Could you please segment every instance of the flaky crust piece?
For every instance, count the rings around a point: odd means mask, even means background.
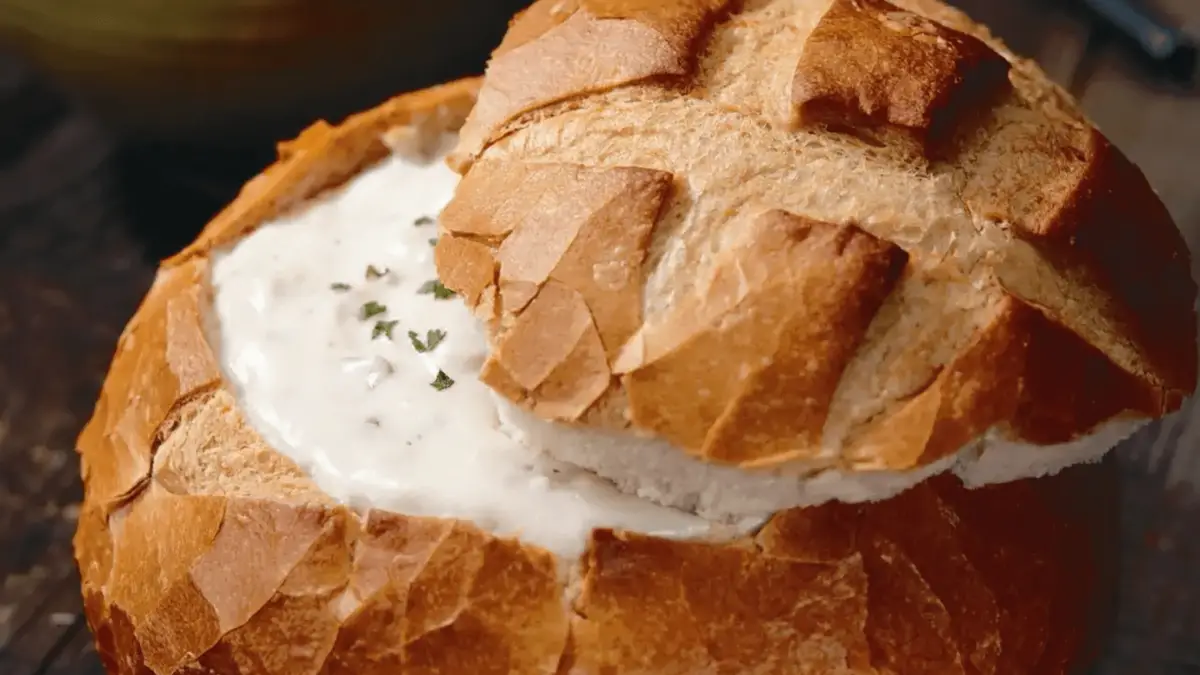
[[[465,180],[443,217],[438,271],[490,327],[494,348],[483,377],[491,387],[545,419],[626,429],[661,438],[699,458],[746,467],[905,471],[937,462],[993,429],[1007,440],[1046,445],[1072,441],[1114,418],[1154,418],[1176,409],[1197,384],[1195,290],[1184,240],[1142,174],[1087,121],[1060,89],[961,13],[933,0],[540,0],[517,18],[493,58],[453,159]]]
[[[280,149],[280,161],[252,182],[186,251],[164,264],[150,293],[122,336],[94,416],[79,439],[86,493],[75,543],[87,615],[105,665],[112,674],[281,675],[692,674],[1062,673],[1082,656],[1084,632],[1104,613],[1096,593],[1112,504],[1104,466],[1073,469],[1055,478],[966,491],[951,477],[937,478],[885,503],[862,506],[831,505],[781,513],[755,536],[723,544],[673,542],[631,533],[596,531],[574,579],[562,577],[563,561],[536,547],[488,534],[467,523],[376,511],[358,512],[335,502],[248,426],[222,376],[205,324],[210,318],[209,251],[232,244],[264,222],[349,179],[388,152],[381,139],[406,136],[388,129],[458,127],[479,84],[467,81],[401,97],[334,127],[320,123]],[[880,248],[860,232],[848,229],[826,234],[828,246]],[[806,225],[782,214],[768,224],[785,236]],[[635,173],[624,178],[654,190],[654,176]],[[881,256],[875,273],[886,274],[893,258]]]

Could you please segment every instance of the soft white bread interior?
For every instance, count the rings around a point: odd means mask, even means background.
[[[1100,455],[1140,423],[1175,410],[1196,384],[1195,288],[1185,242],[1143,176],[1034,65],[1015,57],[983,28],[935,0],[670,0],[666,1],[542,0],[518,17],[495,54],[454,158],[465,179],[442,217],[438,270],[489,328],[494,348],[482,374],[489,385],[536,418],[631,432],[603,452],[629,453],[633,458],[587,459],[617,481],[637,480],[637,472],[618,469],[658,455],[663,441],[706,461],[780,473],[915,471],[917,477],[958,462],[973,483],[1036,475]]]
[[[1121,420],[1108,423],[1094,433],[1066,444],[1043,446],[1007,441],[992,431],[958,452],[914,469],[896,471],[880,470],[864,471],[824,469],[802,477],[759,471],[703,461],[660,439],[631,438],[624,432],[549,422],[502,398],[498,410],[503,430],[522,445],[571,466],[580,467],[613,482],[622,491],[720,523],[739,524],[759,521],[774,512],[798,506],[811,506],[833,501],[856,503],[885,500],[942,472],[952,474],[968,488],[1054,474],[1069,466],[1099,461],[1135,428],[1138,423]]]
[[[967,490],[951,475],[936,477],[891,500],[859,506],[834,503],[778,513],[755,534],[723,542],[673,541],[627,531],[595,530],[576,566],[527,541],[490,534],[469,521],[407,515],[339,503],[247,421],[234,386],[223,375],[212,323],[211,257],[285,214],[337,195],[339,188],[389,153],[386,143],[458,127],[473,99],[477,82],[464,82],[402,97],[335,127],[320,123],[281,148],[280,161],[252,182],[182,255],[165,262],[155,285],[123,335],[94,416],[79,440],[86,490],[76,542],[87,615],[104,663],[112,674],[321,675],[701,673],[828,674],[862,675],[892,673],[1062,674],[1088,656],[1085,636],[1103,621],[1113,499],[1110,464],[1075,467],[1054,477]]]

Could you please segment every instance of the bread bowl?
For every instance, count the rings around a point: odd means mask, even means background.
[[[1066,95],[964,16],[936,2],[765,0],[735,7],[713,0],[539,2],[515,20],[483,78],[402,96],[334,127],[320,123],[280,149],[280,158],[163,269],[123,336],[94,416],[80,438],[86,494],[76,542],[88,618],[111,673],[1064,673],[1084,662],[1103,621],[1113,493],[1104,451],[1143,422],[1174,410],[1196,385],[1195,289],[1182,239],[1143,177],[1089,125]],[[813,418],[828,427],[838,400],[879,408],[828,443],[809,434]],[[777,362],[794,374],[777,397],[757,397]],[[784,191],[739,168],[801,172]],[[958,315],[957,292],[980,300],[960,323],[908,321]],[[818,358],[796,361],[781,348],[798,335]],[[955,97],[922,85],[927,73],[970,94]],[[788,337],[734,342],[710,337],[749,324],[739,335]],[[905,69],[850,56],[901,53]],[[984,69],[982,84],[959,71],[961,56]],[[984,152],[997,138],[1009,144],[1001,159]],[[952,262],[971,261],[965,286]],[[697,402],[719,400],[717,416]]]

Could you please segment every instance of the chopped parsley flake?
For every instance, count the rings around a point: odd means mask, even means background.
[[[373,340],[381,336],[383,336],[390,340],[392,339],[392,331],[399,322],[398,320],[392,320],[388,321],[377,321],[372,331],[371,338]]]
[[[435,279],[425,282],[418,290],[419,294],[427,295],[432,294],[435,299],[442,300],[451,298],[455,296],[454,292],[443,285],[440,281]]]
[[[430,246],[436,246],[438,242],[438,238],[429,238],[428,242]]]
[[[428,330],[423,342],[415,331],[409,331],[408,336],[415,350],[419,353],[424,353],[432,351],[445,339],[446,335],[445,331],[438,329]]]
[[[381,269],[372,264],[367,266],[365,273],[365,278],[368,280],[373,280],[381,278],[389,273],[389,269],[385,268]]]
[[[426,340],[428,350],[431,351],[435,349],[446,338],[446,332],[439,329],[435,329],[427,331]]]
[[[414,226],[425,226],[433,224],[436,221],[431,216],[425,215],[418,218],[414,221]]]
[[[349,284],[341,282],[335,282],[330,285],[331,289],[336,292],[347,292],[352,288]]]
[[[361,320],[366,320],[378,315],[385,313],[387,309],[386,305],[381,304],[375,301],[368,301],[361,306],[360,313]]]
[[[443,391],[449,388],[455,384],[455,381],[451,378],[443,371],[439,370],[431,385],[436,390]]]

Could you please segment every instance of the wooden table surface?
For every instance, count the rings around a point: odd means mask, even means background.
[[[247,157],[256,163],[270,151],[270,143],[246,150],[239,161],[209,162],[201,179],[180,164],[162,164],[125,153],[89,118],[46,93],[44,84],[0,54],[0,675],[85,675],[102,673],[81,615],[78,581],[69,549],[80,491],[74,441],[92,406],[119,331],[152,278],[152,260],[191,235],[248,175]],[[1183,413],[1136,436],[1116,454],[1124,472],[1122,577],[1118,627],[1098,672],[1107,675],[1179,675],[1200,670],[1200,416],[1190,404]],[[1141,165],[1170,208],[1194,250],[1200,250],[1200,177],[1192,163],[1200,150],[1200,99],[1195,91],[1171,84],[1140,60],[1128,44],[1067,0],[958,0],[960,5],[995,28],[1017,51],[1039,59],[1053,77],[1071,89],[1103,131]],[[1159,7],[1200,32],[1200,0],[1160,0]]]

